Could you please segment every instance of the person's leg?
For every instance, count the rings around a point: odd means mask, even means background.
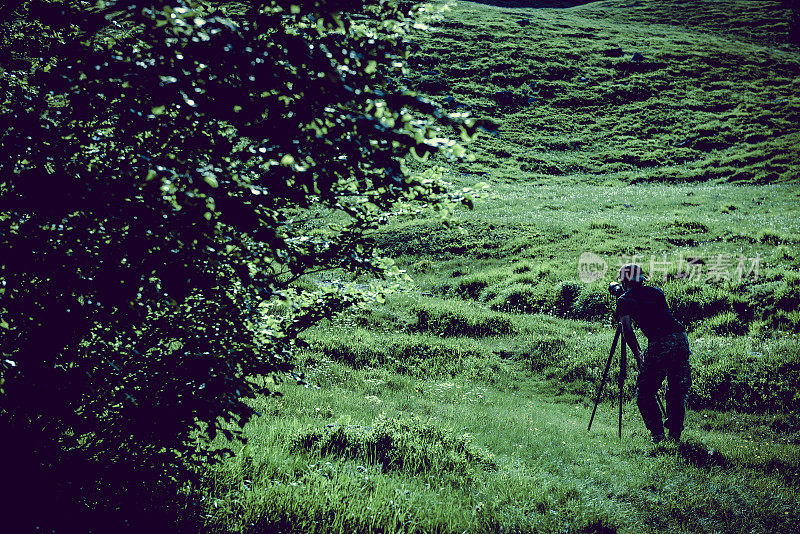
[[[670,439],[679,441],[683,429],[688,395],[691,385],[691,369],[689,361],[689,353],[688,342],[684,336],[677,344],[673,352],[673,359],[668,369],[666,401],[666,417],[665,426],[669,432]]]
[[[646,427],[650,432],[654,441],[658,441],[664,437],[664,430],[661,413],[656,396],[659,389],[666,375],[666,371],[657,358],[650,356],[646,354],[637,379],[637,403]]]

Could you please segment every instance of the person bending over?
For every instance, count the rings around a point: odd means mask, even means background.
[[[674,318],[667,305],[664,294],[659,288],[642,284],[648,279],[643,274],[640,265],[626,264],[619,270],[619,279],[625,291],[617,300],[617,314],[621,322],[624,339],[641,364],[637,380],[637,403],[646,427],[656,443],[665,439],[665,427],[670,440],[678,442],[683,431],[686,406],[691,380],[689,357],[691,353],[684,326]],[[662,416],[657,399],[657,393],[666,377],[667,381],[666,406],[666,420],[662,423]],[[643,356],[632,326],[633,322],[641,329],[649,342]]]

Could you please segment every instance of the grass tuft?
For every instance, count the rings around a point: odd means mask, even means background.
[[[412,475],[431,474],[441,477],[445,475],[455,484],[462,485],[461,479],[472,479],[476,470],[496,469],[497,465],[493,454],[472,445],[469,434],[458,434],[424,422],[415,417],[389,418],[381,416],[370,426],[330,424],[323,428],[311,428],[300,432],[291,440],[297,450],[319,454],[322,459],[331,456],[343,459],[359,460],[379,467],[382,472],[397,471]]]

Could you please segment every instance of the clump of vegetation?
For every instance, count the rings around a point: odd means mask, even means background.
[[[492,365],[493,355],[491,351],[481,346],[476,345],[463,338],[443,338],[437,335],[396,333],[392,334],[379,333],[359,328],[332,327],[328,329],[317,329],[307,332],[304,336],[312,351],[325,358],[346,364],[356,369],[382,366],[395,372],[417,377],[428,376],[455,376],[475,368],[485,368]]]
[[[412,312],[416,317],[416,322],[411,326],[414,330],[441,336],[450,337],[464,336],[476,338],[480,337],[509,335],[514,333],[513,321],[506,315],[481,309],[472,304],[465,305],[456,301],[425,301],[412,307]]]
[[[765,244],[776,246],[788,243],[787,239],[783,236],[776,232],[771,230],[763,230],[758,237],[758,241]]]
[[[345,425],[334,424],[321,428],[312,428],[300,432],[293,439],[294,446],[299,450],[318,454],[323,458],[330,456],[345,459],[354,459],[378,466],[383,472],[400,471],[410,475],[429,474],[441,477],[445,474],[452,484],[460,485],[469,481],[481,470],[497,468],[497,462],[492,454],[473,445],[468,434],[460,434],[424,422],[414,417],[393,418],[379,417],[369,426]]]
[[[564,359],[567,348],[567,342],[560,337],[552,335],[535,339],[530,345],[526,347],[525,352],[521,355],[530,371],[535,372],[540,372],[547,368],[557,366]]]
[[[490,306],[494,309],[512,313],[549,313],[554,311],[555,297],[552,288],[544,284],[531,285],[517,283],[502,287],[494,287],[492,293],[496,292],[490,302]]]
[[[581,319],[591,321],[602,321],[612,316],[615,304],[607,287],[594,284],[583,287],[573,303],[570,316],[577,319]]]
[[[690,406],[695,409],[706,408],[722,410],[738,410],[746,412],[762,412],[797,413],[800,409],[800,360],[797,353],[798,345],[796,338],[783,340],[779,339],[757,343],[748,342],[747,338],[703,337],[693,341],[693,384],[689,400]]]

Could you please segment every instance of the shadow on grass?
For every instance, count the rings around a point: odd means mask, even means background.
[[[764,474],[779,474],[783,481],[788,485],[796,487],[800,487],[800,460],[791,461],[787,461],[777,458],[773,458],[758,467],[766,473]]]
[[[690,465],[695,467],[709,469],[716,467],[726,468],[732,465],[732,461],[716,450],[708,447],[702,443],[694,441],[686,441],[678,444],[670,443],[663,443],[659,444],[648,454],[652,457],[664,455],[674,455],[682,459]]]
[[[582,534],[617,534],[618,530],[615,527],[606,525],[600,520],[589,524],[578,532]]]
[[[477,3],[509,8],[568,8],[593,2],[594,0],[476,0]]]
[[[197,494],[182,491],[182,484],[155,463],[150,464],[131,453],[121,453],[117,462],[103,461],[78,448],[68,449],[54,439],[45,439],[44,431],[24,423],[0,421],[0,470],[2,477],[0,488],[0,512],[3,518],[0,531],[12,533],[115,533],[168,532],[178,534],[198,533],[204,524],[203,509]]]
[[[780,458],[773,458],[767,459],[762,462],[751,463],[741,459],[728,458],[720,452],[699,442],[693,441],[689,441],[678,444],[660,443],[648,455],[654,457],[666,455],[673,455],[684,460],[688,464],[692,466],[705,469],[739,467],[762,472],[766,475],[775,474],[782,478],[784,483],[791,486],[800,486],[800,460],[787,460]]]

